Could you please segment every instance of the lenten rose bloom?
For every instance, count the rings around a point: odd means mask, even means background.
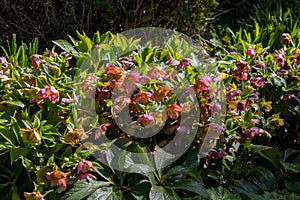
[[[291,35],[288,33],[283,33],[280,37],[280,39],[283,44],[287,44],[288,46],[291,42]]]
[[[256,53],[255,52],[252,48],[248,48],[246,51],[246,54],[250,56],[251,58],[255,57]]]
[[[44,200],[44,198],[42,194],[41,195],[40,191],[35,191],[37,192],[24,192],[24,196],[26,199],[27,200]]]
[[[285,63],[285,59],[283,54],[279,53],[280,54],[275,54],[275,62],[276,62],[278,66],[283,67]]]
[[[157,79],[161,80],[165,78],[166,74],[167,73],[163,70],[157,67],[153,67],[152,69],[148,71],[147,76],[153,79]]]
[[[59,93],[57,89],[56,91],[56,88],[52,86],[44,86],[46,87],[38,91],[38,94],[40,94],[41,98],[44,99],[48,98],[51,102],[52,103],[54,104],[58,102],[59,100]]]
[[[249,128],[243,131],[243,136],[244,134],[245,139],[250,139],[257,135],[259,135],[261,133],[259,128],[255,127],[250,127],[252,128]]]
[[[185,58],[180,62],[180,64],[179,68],[181,69],[189,65],[190,63],[189,59]]]
[[[95,133],[95,139],[97,139],[104,135],[105,135],[106,132],[108,127],[112,124],[109,123],[105,123],[107,124],[103,124],[99,126]]]
[[[79,161],[77,173],[79,174],[82,173],[86,173],[94,170],[93,166],[91,162],[86,160],[84,160],[80,162]]]
[[[46,177],[49,182],[50,182],[50,186],[58,186],[58,193],[60,193],[66,190],[67,186],[67,177],[68,173],[65,173],[61,171],[55,170],[56,171],[48,172],[46,176]]]
[[[143,115],[139,115],[136,122],[137,124],[141,124],[144,128],[145,127],[154,122],[154,119],[151,115],[147,114],[141,114]]]
[[[261,77],[254,77],[250,79],[250,82],[255,84],[256,86],[261,88],[264,87],[265,83],[264,79]]]
[[[167,116],[172,119],[177,119],[179,116],[180,112],[182,112],[182,110],[181,106],[180,106],[175,103],[172,104],[167,106],[166,109]]]
[[[109,76],[107,77],[115,79],[117,80],[121,78],[123,69],[111,64],[111,65],[106,66],[105,68],[105,72],[106,76]]]
[[[172,89],[170,87],[164,86],[166,87],[161,87],[154,91],[153,96],[153,97],[155,100],[155,101],[159,102],[163,100],[163,99],[172,95]]]
[[[145,105],[147,105],[147,104],[152,102],[152,94],[151,92],[147,92],[139,91],[134,97],[135,102],[138,103]]]
[[[300,52],[296,52],[293,56],[294,62],[298,65],[300,65]]]

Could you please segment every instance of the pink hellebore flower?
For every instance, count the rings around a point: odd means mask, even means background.
[[[85,179],[92,180],[96,180],[97,178],[91,174],[87,172],[90,172],[94,170],[93,166],[91,162],[86,160],[81,161],[78,165],[78,169],[77,173],[79,174],[79,179],[81,180]]]
[[[141,91],[137,93],[134,97],[136,103],[138,103],[142,104],[147,105],[147,104],[152,102],[152,93],[150,92],[145,92]]]
[[[257,135],[259,135],[261,133],[259,128],[255,127],[250,127],[252,128],[249,128],[243,131],[244,136],[246,139],[250,139]]]
[[[263,86],[264,88],[265,82],[262,77],[254,77],[250,79],[250,82],[255,84],[256,86],[262,88]]]
[[[91,162],[86,160],[81,161],[78,165],[78,169],[77,173],[79,174],[82,173],[86,173],[90,171],[93,171],[94,170],[93,166]]]
[[[2,67],[1,66],[0,71],[3,66],[3,68],[6,68],[8,65],[7,59],[4,57],[0,57],[0,62],[2,65]]]
[[[280,36],[280,40],[281,40],[283,44],[285,44],[289,45],[291,42],[291,37],[289,33],[284,33]]]
[[[146,114],[141,114],[143,115],[139,115],[136,122],[137,124],[141,124],[144,128],[145,127],[154,122],[154,118],[150,115]]]
[[[46,177],[49,182],[50,180],[50,186],[59,186],[58,191],[57,189],[58,193],[64,192],[62,191],[66,190],[67,186],[67,177],[68,173],[65,173],[61,171],[55,170],[56,171],[48,172],[46,176]]]
[[[175,103],[174,104],[168,105],[166,108],[166,112],[168,117],[172,119],[177,119],[179,117],[179,113],[183,111],[182,110],[181,106],[180,106]]]
[[[39,91],[38,93],[40,94],[42,99],[48,98],[53,104],[57,103],[59,100],[59,92],[54,88],[56,87],[50,86],[45,86],[45,88],[40,90]]]
[[[157,79],[161,80],[165,78],[166,74],[167,73],[163,70],[156,67],[153,67],[152,69],[148,71],[147,76],[153,79]]]
[[[299,65],[300,65],[300,52],[296,52],[293,56],[293,58],[296,64]]]
[[[27,200],[44,200],[44,199],[43,195],[39,192],[41,191],[36,191],[38,192],[34,192],[28,193],[30,192],[24,192],[24,196],[26,199]]]
[[[275,62],[276,62],[278,66],[283,67],[285,63],[285,59],[283,54],[279,53],[280,54],[275,54]]]
[[[246,54],[250,56],[251,58],[255,57],[256,53],[255,52],[252,48],[248,48],[246,51]]]
[[[34,73],[38,66],[38,65],[42,63],[42,55],[37,54],[33,54],[30,56],[30,60],[31,64],[32,65],[34,70],[33,69],[33,73]]]
[[[97,139],[104,135],[105,135],[106,131],[107,131],[107,127],[108,127],[112,124],[109,123],[105,123],[107,124],[103,124],[99,126],[95,134],[95,139]]]

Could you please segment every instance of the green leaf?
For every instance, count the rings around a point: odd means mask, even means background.
[[[73,47],[68,41],[64,40],[57,40],[52,42],[61,48],[65,51],[71,54],[71,55],[76,57],[77,59],[79,55],[79,52],[74,49],[76,48],[73,48]]]
[[[293,172],[295,173],[299,173],[300,171],[300,164],[296,164],[284,162],[281,162],[281,163],[283,166],[286,172],[287,171]]]
[[[263,191],[259,189],[259,187],[252,183],[248,181],[244,180],[236,180],[235,182],[234,180],[234,184],[235,185],[231,186],[233,190],[237,193],[242,194],[248,196],[249,196],[257,194],[261,194],[262,192]]]
[[[180,180],[180,181],[173,183],[169,186],[165,186],[167,187],[176,190],[176,189],[189,191],[192,192],[193,192],[207,198],[208,197],[208,193],[205,190],[201,183],[197,182],[193,180]]]
[[[24,156],[24,157],[29,153],[29,149],[27,148],[18,148],[14,147],[12,148],[11,148],[10,152],[10,156],[11,164],[12,164],[20,158]]]
[[[286,191],[286,190],[279,191],[275,190],[277,191],[270,192],[272,193],[266,192],[262,195],[256,195],[250,196],[250,200],[300,200],[300,196],[297,195]]]
[[[134,164],[130,166],[125,170],[128,171],[130,173],[136,173],[144,175],[148,178],[151,184],[151,185],[155,185],[156,184],[155,175],[154,177],[155,170],[152,168],[153,167],[145,164]]]
[[[208,194],[210,200],[240,200],[243,199],[236,194],[233,194],[231,193],[226,189],[221,186],[217,187],[219,188],[212,188],[207,190]]]
[[[115,191],[114,192],[113,187],[103,187],[98,189],[86,200],[121,200],[122,198],[122,196],[121,191]]]
[[[262,167],[257,167],[253,169],[252,168],[249,174],[246,175],[250,177],[248,177],[247,180],[259,187],[261,190],[270,192],[274,190],[278,187],[275,175],[270,171],[269,170]]]
[[[284,179],[284,183],[288,191],[291,192],[295,193],[299,195],[300,195],[300,173],[295,174],[293,173],[291,174],[287,177]]]
[[[199,171],[195,168],[190,166],[186,166],[180,165],[174,167],[169,170],[163,175],[162,180],[163,181],[169,177],[170,176],[183,174],[192,178],[197,181],[201,183],[203,183],[203,181]]]
[[[170,191],[164,188],[165,187],[157,186],[152,186],[152,187],[149,194],[149,200],[173,200],[180,199],[177,194],[173,191]]]
[[[266,146],[261,145],[257,145],[251,144],[249,148],[249,153],[252,154],[257,153],[261,156],[267,160],[272,164],[278,169],[280,169],[280,154],[278,150],[278,149]]]
[[[7,106],[17,106],[21,108],[24,108],[25,107],[24,103],[20,102],[22,101],[10,100],[6,100],[1,102],[0,103],[1,104],[7,104]]]
[[[110,183],[109,182],[99,181],[93,181],[86,180],[82,181],[75,183],[68,193],[67,191],[67,196],[70,196],[65,200],[79,200],[83,199],[88,196],[95,192],[95,191],[101,187],[104,187],[110,185]]]
[[[11,189],[12,197],[13,200],[20,200],[20,197],[17,190],[17,186],[18,185],[14,184]]]

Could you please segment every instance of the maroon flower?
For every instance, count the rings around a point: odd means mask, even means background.
[[[142,104],[147,105],[147,104],[152,102],[152,93],[150,92],[145,92],[141,91],[137,93],[134,97],[135,102],[138,103]]]
[[[289,45],[291,42],[291,37],[289,33],[283,33],[280,37],[281,42],[284,44],[285,44]]]
[[[189,59],[185,58],[180,62],[180,64],[179,68],[181,69],[189,65],[190,63]]]
[[[42,59],[42,55],[37,54],[33,54],[30,56],[30,60],[32,67],[33,65],[33,71],[30,73],[35,73],[36,70],[39,65],[43,62]]]
[[[265,82],[262,77],[255,77],[251,78],[250,82],[255,84],[256,86],[261,88],[264,87],[265,83]]]
[[[249,128],[243,131],[243,132],[245,139],[250,139],[257,135],[261,133],[259,128],[255,127],[250,127],[252,128]]]
[[[142,125],[144,127],[145,127],[154,122],[154,119],[151,115],[147,114],[141,114],[143,115],[139,115],[137,119],[136,123]]]
[[[67,186],[67,177],[68,173],[65,173],[61,171],[55,170],[56,171],[48,172],[46,176],[46,177],[49,182],[50,182],[50,186],[58,186],[57,192],[60,193],[66,190]]]
[[[285,63],[284,53],[285,52],[281,49],[278,54],[274,54],[275,56],[275,62],[276,62],[278,66],[283,67]]]
[[[131,57],[121,57],[123,58],[119,58],[118,61],[120,62],[124,65],[128,67],[131,67],[135,65],[134,62],[133,62]]]
[[[252,48],[248,48],[246,51],[246,54],[250,56],[251,58],[255,57],[256,53],[255,52]]]
[[[244,111],[246,108],[246,101],[242,101],[238,102],[237,106],[237,110],[240,111]]]
[[[237,96],[243,92],[240,90],[234,90],[229,92],[227,92],[226,97],[226,99],[227,103],[228,101],[232,101],[232,98]]]
[[[266,66],[264,62],[262,61],[256,61],[256,63],[254,67],[259,69],[262,70],[262,69],[266,68]]]
[[[296,64],[299,65],[300,65],[300,52],[296,52],[293,56],[293,58]]]
[[[182,110],[181,106],[180,106],[175,103],[172,104],[167,106],[166,109],[167,116],[172,119],[177,119],[179,117],[179,113],[183,111]]]
[[[122,81],[122,86],[129,95],[133,90],[135,88],[133,87],[137,84],[135,83],[139,83],[139,81],[140,75],[136,72],[131,72],[127,73],[125,77],[123,83]]]

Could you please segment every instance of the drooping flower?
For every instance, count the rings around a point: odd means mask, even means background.
[[[237,96],[243,92],[240,90],[234,90],[232,91],[227,92],[226,97],[226,101],[229,102],[227,101],[232,101],[232,98]]]
[[[105,69],[105,75],[110,78],[118,80],[122,77],[122,73],[123,69],[111,64],[111,65],[106,66]]]
[[[166,109],[166,113],[169,118],[173,119],[177,119],[179,116],[180,112],[182,112],[182,110],[181,106],[180,106],[175,103],[172,104],[167,106]]]
[[[139,126],[139,124],[142,125],[144,127],[148,126],[149,125],[154,122],[154,119],[151,115],[147,114],[141,114],[143,115],[139,115],[136,122]]]
[[[46,177],[49,182],[50,182],[50,186],[58,186],[57,192],[60,193],[66,190],[67,186],[67,177],[68,173],[65,173],[61,171],[55,170],[56,171],[48,172],[46,176]]]
[[[104,135],[105,135],[106,132],[108,127],[112,124],[109,123],[104,124],[100,125],[95,133],[95,139],[97,139]]]
[[[237,110],[240,111],[244,111],[246,108],[246,101],[239,101],[237,105]]]
[[[91,180],[97,180],[97,178],[88,172],[90,172],[94,171],[94,168],[91,162],[86,160],[81,161],[78,165],[78,169],[77,172],[79,176],[79,179],[82,180],[86,179]]]
[[[135,65],[135,64],[132,59],[132,57],[122,57],[117,60],[121,63],[122,63],[123,66],[127,67],[131,67]]]
[[[135,102],[138,103],[142,104],[147,105],[147,104],[152,102],[152,94],[151,92],[147,92],[139,91],[134,97]]]
[[[285,54],[283,49],[280,49],[277,54],[274,54],[275,58],[275,62],[276,62],[278,66],[283,67],[285,63],[285,61],[284,54]]]
[[[252,128],[249,128],[243,131],[243,136],[244,134],[245,139],[250,139],[257,135],[259,135],[261,133],[259,128],[255,127],[250,127]]]
[[[296,52],[293,56],[294,62],[298,65],[300,65],[300,52]]]
[[[283,44],[287,44],[288,46],[291,42],[291,35],[288,33],[283,33],[280,37],[280,39]]]
[[[189,65],[190,63],[189,59],[185,58],[180,62],[179,68],[181,69]]]
[[[94,170],[93,164],[89,161],[85,160],[84,160],[80,162],[79,161],[77,173],[79,174],[81,173],[85,173],[90,172]]]
[[[165,78],[166,74],[167,73],[163,70],[157,67],[153,67],[152,69],[148,71],[147,76],[153,79],[156,79],[161,80]]]
[[[248,55],[252,58],[256,56],[256,53],[255,52],[252,48],[248,48],[246,51],[247,56]]]
[[[51,102],[52,103],[54,104],[58,102],[59,100],[59,93],[56,89],[55,87],[51,86],[45,86],[45,88],[39,90],[38,93],[42,99],[44,99],[48,98]]]
[[[140,77],[139,73],[135,72],[130,72],[126,74],[121,86],[127,93],[128,94],[130,94],[133,90],[136,85],[136,83],[139,83],[139,79]]]
[[[172,95],[172,89],[166,86],[165,87],[161,87],[154,91],[153,96],[153,97],[155,100],[155,101],[159,102],[163,100],[163,99]]]
[[[33,74],[37,68],[42,62],[42,55],[37,54],[33,54],[30,56],[30,60],[31,64],[32,65],[34,70],[33,69]]]
[[[259,69],[262,70],[262,69],[266,68],[266,66],[264,62],[262,61],[256,61],[255,66],[254,67]]]
[[[250,68],[247,62],[239,60],[239,61],[236,62],[237,69],[233,72],[233,75],[238,82],[242,80],[244,80],[244,81],[248,80],[248,71]]]
[[[83,128],[77,129],[76,127],[75,129],[68,131],[66,136],[64,140],[66,141],[64,142],[71,142],[73,145],[76,144],[80,143],[82,140],[87,139],[88,136],[86,134]]]
[[[0,57],[0,62],[2,66],[0,69],[0,70],[7,67],[8,65],[7,59],[4,57]]]
[[[265,83],[264,79],[261,77],[254,77],[250,79],[250,82],[255,84],[256,86],[261,88],[264,87]]]
[[[44,200],[44,198],[42,194],[41,195],[40,191],[35,191],[37,192],[24,192],[24,196],[26,199],[27,200]]]
[[[168,65],[172,67],[178,67],[176,66],[180,65],[180,61],[173,59],[169,59],[166,63],[166,65]]]
[[[27,144],[34,144],[32,143],[40,144],[41,142],[41,137],[35,128],[21,128],[20,131],[20,133],[22,137],[24,143]]]

